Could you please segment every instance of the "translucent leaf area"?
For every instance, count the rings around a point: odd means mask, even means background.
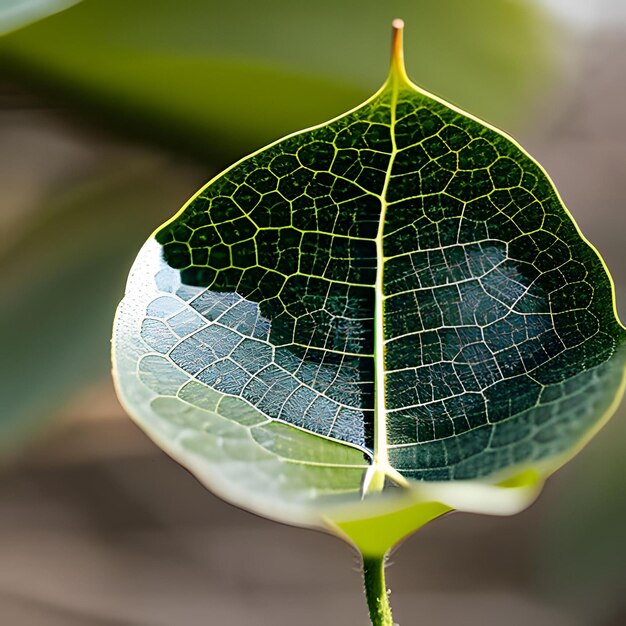
[[[497,493],[538,484],[578,449],[601,425],[622,393],[624,331],[615,316],[611,281],[598,254],[582,237],[543,170],[512,139],[413,86],[397,61],[384,88],[362,106],[326,124],[287,137],[237,163],[203,188],[181,212],[150,237],[137,258],[116,320],[114,365],[118,390],[129,411],[153,438],[221,496],[252,510],[290,522],[317,525],[329,519],[387,516],[394,511],[429,503],[432,518],[452,508],[511,513],[516,507]],[[529,502],[527,490],[519,505]]]

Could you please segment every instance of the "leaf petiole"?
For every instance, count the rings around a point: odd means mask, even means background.
[[[365,591],[371,622],[373,626],[394,626],[385,578],[384,567],[385,555],[363,555],[363,572]]]

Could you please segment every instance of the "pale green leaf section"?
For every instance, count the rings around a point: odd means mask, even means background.
[[[272,422],[241,400],[210,391],[161,355],[148,352],[141,336],[142,316],[134,315],[133,311],[144,311],[163,296],[156,284],[150,284],[144,277],[157,275],[162,269],[159,247],[154,240],[148,240],[132,270],[127,289],[128,297],[121,303],[116,319],[114,347],[114,375],[120,397],[128,411],[160,446],[189,469],[213,491],[227,499],[268,517],[291,523],[318,527],[324,524],[321,514],[326,508],[323,503],[328,497],[349,494],[353,500],[360,500],[360,484],[367,465],[361,450],[281,424]]]

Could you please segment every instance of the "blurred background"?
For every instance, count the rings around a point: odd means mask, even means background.
[[[615,278],[619,308],[626,316],[626,116],[626,4],[621,0],[429,0],[381,1],[205,0],[0,0],[0,331],[2,335],[0,446],[0,623],[15,626],[153,626],[366,624],[367,618],[356,557],[335,538],[258,519],[215,498],[150,442],[126,417],[115,398],[109,374],[109,340],[112,318],[132,259],[147,236],[223,166],[282,135],[328,119],[359,103],[379,86],[386,76],[391,18],[405,18],[407,70],[417,83],[512,133],[547,168],[584,233],[602,253]],[[620,626],[626,623],[626,409],[622,409],[586,450],[551,480],[536,505],[512,519],[452,514],[405,541],[388,572],[396,621],[403,625]]]

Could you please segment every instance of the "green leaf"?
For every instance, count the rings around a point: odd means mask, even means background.
[[[353,541],[365,554],[379,555],[415,528],[451,509],[505,514],[517,511],[534,499],[543,479],[569,458],[605,421],[623,392],[625,334],[615,314],[612,282],[599,256],[578,230],[544,171],[510,137],[411,84],[403,68],[400,39],[396,36],[391,73],[382,88],[363,105],[327,123],[287,137],[238,162],[214,179],[145,243],[133,267],[114,329],[114,376],[122,402],[146,432],[209,487],[231,502],[281,521],[330,529]]]
[[[33,22],[66,9],[80,1],[81,0],[3,0],[0,9],[0,34],[6,34],[23,27]]]
[[[136,159],[118,155],[115,164],[106,163],[64,192],[50,190],[46,195],[46,212],[27,226],[21,236],[5,247],[0,255],[0,268],[3,278],[0,284],[2,343],[2,410],[0,416],[0,459],[4,462],[41,430],[70,397],[105,375],[108,369],[110,314],[123,283],[120,277],[127,270],[147,224],[156,223],[165,215],[164,208],[181,197],[182,181],[173,174],[170,164],[164,177],[165,165],[154,159]]]
[[[0,40],[2,67],[15,80],[45,88],[95,117],[102,124],[104,114],[134,133],[143,132],[224,164],[295,129],[318,123],[358,104],[375,89],[384,70],[385,43],[379,36],[381,25],[401,13],[415,25],[408,50],[409,58],[427,87],[473,112],[509,125],[527,117],[541,88],[553,82],[558,36],[537,8],[521,0],[406,0],[297,3],[289,0],[210,2],[203,0],[133,0],[91,0]]]

